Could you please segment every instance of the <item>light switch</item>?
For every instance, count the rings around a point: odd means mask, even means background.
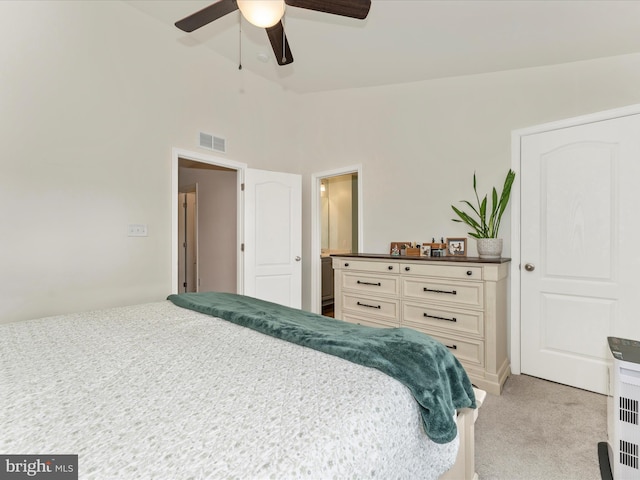
[[[131,237],[145,237],[148,235],[147,226],[146,224],[129,224],[128,227],[128,236]]]

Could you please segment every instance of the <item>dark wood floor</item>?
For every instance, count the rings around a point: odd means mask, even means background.
[[[333,304],[329,304],[322,307],[322,315],[334,318],[334,306]]]

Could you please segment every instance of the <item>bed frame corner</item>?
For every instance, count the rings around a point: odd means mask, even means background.
[[[474,392],[476,397],[477,409],[462,409],[458,411],[457,421],[460,443],[459,449],[456,461],[449,471],[441,476],[439,480],[478,480],[478,475],[475,471],[475,445],[474,430],[475,422],[478,416],[478,411],[486,397],[486,392],[482,390],[474,388]]]

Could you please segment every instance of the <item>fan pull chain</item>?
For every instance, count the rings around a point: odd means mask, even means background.
[[[282,35],[283,39],[282,44],[283,45],[282,50],[282,64],[286,63],[287,58],[286,57],[286,43],[285,26],[285,22],[284,15],[281,20],[282,26]]]
[[[243,15],[239,14],[239,65],[238,69],[242,71],[242,16]]]

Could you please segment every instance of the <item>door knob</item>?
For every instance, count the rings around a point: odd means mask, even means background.
[[[524,267],[526,271],[531,272],[535,270],[535,265],[530,263],[526,263]]]
[[[300,256],[296,256],[295,258],[295,262],[296,260],[297,262],[301,261],[301,257]]]

